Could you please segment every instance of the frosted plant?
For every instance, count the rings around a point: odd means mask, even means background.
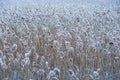
[[[65,39],[64,35],[62,31],[58,31],[56,34],[57,39],[61,41],[63,41]]]
[[[110,55],[111,53],[108,48],[104,49],[103,48],[103,52],[107,55]]]
[[[17,48],[18,48],[17,44],[13,44],[11,48],[11,50],[13,53],[16,52]]]
[[[25,67],[25,60],[23,58],[21,61],[21,67]]]
[[[53,34],[49,32],[49,35],[47,37],[48,42],[51,42],[53,39]]]
[[[22,59],[21,64],[22,67],[24,67],[28,65],[30,65],[30,61],[29,57],[24,57],[26,58]]]
[[[99,80],[100,77],[99,74],[100,69],[98,69],[98,70],[93,72],[93,76],[95,80]]]
[[[10,44],[6,41],[4,41],[4,51],[9,52],[10,50]]]
[[[8,68],[8,67],[6,63],[1,63],[1,66],[3,70],[9,69]]]
[[[98,41],[97,40],[95,45],[97,50],[95,51],[98,51],[102,49],[102,46],[100,42]]]
[[[57,75],[59,76],[60,72],[60,69],[56,67],[55,66],[54,71],[56,74]]]
[[[28,41],[24,39],[21,39],[22,44],[25,46],[29,45],[28,44]]]
[[[76,75],[77,76],[81,75],[79,74],[80,72],[79,66],[74,64],[73,67],[75,68],[73,68]]]
[[[68,48],[71,47],[71,43],[69,41],[65,41],[65,45],[67,49]]]
[[[19,38],[19,40],[18,44],[22,47],[24,45],[23,42],[23,38]],[[28,43],[24,44],[27,45],[27,44]]]
[[[69,69],[68,71],[69,79],[72,80],[76,80],[77,78],[77,77],[72,69]]]
[[[65,53],[63,51],[59,51],[58,56],[61,60],[63,60],[65,56]]]
[[[48,32],[49,28],[50,27],[42,27],[43,32],[46,33]]]
[[[84,80],[94,80],[93,76],[91,75],[85,75],[84,78]]]
[[[39,64],[34,64],[32,70],[34,72],[38,74],[39,74],[39,70],[40,68]]]
[[[93,74],[96,78],[97,77],[99,76],[99,73],[96,71],[94,71]]]
[[[28,31],[27,34],[24,36],[25,40],[29,40],[30,38],[30,33]]]
[[[44,55],[43,57],[42,55],[40,61],[41,65],[42,65],[46,64],[45,59]]]
[[[29,53],[25,53],[25,57],[30,57],[31,53],[31,51],[27,52]]]
[[[47,80],[51,80],[51,78],[56,76],[55,72],[52,70],[51,69],[47,77]]]
[[[74,53],[74,48],[72,47],[70,42],[69,41],[65,41],[65,45],[67,50],[67,55],[70,53]]]
[[[16,54],[16,57],[19,61],[22,57],[22,56],[18,51]]]
[[[36,62],[37,62],[40,56],[41,55],[37,55],[39,54],[35,52],[35,54],[34,52]]]
[[[0,51],[0,58],[4,57],[3,56],[3,53],[1,49]]]
[[[27,45],[24,47],[26,52],[31,53],[31,47],[28,45]]]
[[[46,68],[49,70],[50,69],[48,61],[46,61],[45,64]]]
[[[42,76],[44,76],[45,72],[45,70],[44,69],[40,69],[36,72],[38,73]]]
[[[73,64],[73,58],[69,58],[69,62],[72,66]]]
[[[89,41],[89,48],[92,48],[96,50],[96,42],[92,37]]]
[[[55,40],[53,42],[53,48],[58,49],[56,50],[60,50],[60,46],[61,48],[59,41]]]
[[[13,61],[14,64],[17,65],[19,64],[19,61],[16,57]]]
[[[72,39],[72,36],[69,31],[65,31],[66,33],[66,37],[68,37],[68,39]]]
[[[4,63],[3,62],[1,58],[0,59],[0,64]]]
[[[35,61],[32,61],[31,66],[33,66],[37,63]]]
[[[2,58],[3,62],[6,62],[7,61],[7,57],[4,55]]]
[[[57,77],[53,77],[49,80],[59,80]]]
[[[73,47],[67,47],[67,52],[70,53],[74,53],[74,51],[75,51]]]
[[[117,63],[119,63],[120,58],[117,56],[115,58],[114,56],[114,61]]]
[[[78,50],[83,48],[83,42],[81,38],[79,37],[77,37],[76,43],[76,47]]]
[[[27,57],[24,59],[25,65],[30,65],[30,61],[29,57]]]
[[[42,80],[44,78],[45,70],[43,69],[39,69],[38,71],[37,69],[37,74],[40,80]]]

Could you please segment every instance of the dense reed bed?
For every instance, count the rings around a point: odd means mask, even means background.
[[[120,23],[120,18],[119,20],[120,13],[119,8],[114,9],[99,9],[90,7],[90,8],[83,6],[79,7],[74,6],[58,7],[54,6],[32,7],[20,8],[15,6],[7,9],[1,7],[0,18],[0,80],[120,80]]]

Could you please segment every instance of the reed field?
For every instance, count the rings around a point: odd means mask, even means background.
[[[64,5],[59,4],[53,5],[49,4],[45,5],[39,5],[35,6],[35,5],[24,7],[9,5],[5,7],[5,6],[1,4],[0,9],[0,80],[120,80],[120,6],[111,6],[107,8],[95,5],[88,5],[90,6],[82,5],[74,5],[70,4]]]

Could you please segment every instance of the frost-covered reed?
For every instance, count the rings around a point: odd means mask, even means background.
[[[18,8],[20,7],[4,8],[0,7],[0,80],[120,80],[120,26],[119,13],[113,9],[107,10],[109,9],[102,9],[87,8],[84,6],[59,7],[53,6],[43,7],[30,7]]]

